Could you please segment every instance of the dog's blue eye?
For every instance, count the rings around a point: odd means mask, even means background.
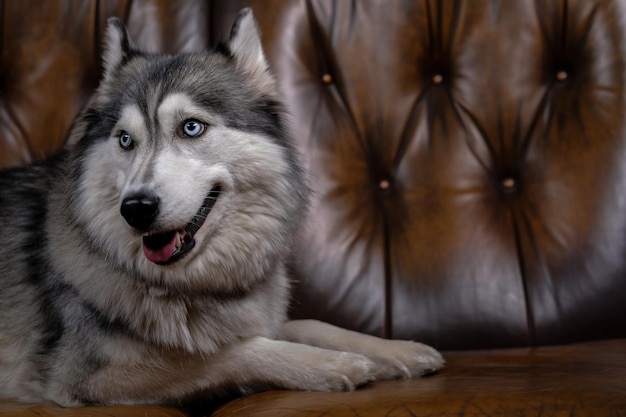
[[[121,131],[120,135],[119,136],[119,144],[121,148],[125,150],[129,150],[133,148],[134,144],[132,138],[129,133],[125,131]]]
[[[192,138],[200,136],[205,130],[205,125],[201,122],[194,119],[190,119],[183,122],[182,127],[182,137],[188,137]]]

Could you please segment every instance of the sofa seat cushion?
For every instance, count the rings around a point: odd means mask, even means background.
[[[344,393],[318,393],[273,391],[238,399],[220,408],[213,416],[254,416],[258,417],[295,416],[301,417],[316,416],[551,416],[594,416],[626,416],[626,339],[563,346],[484,351],[446,352],[447,367],[437,375],[420,379],[380,382],[354,392]]]
[[[446,352],[447,367],[438,374],[420,379],[380,382],[353,392],[341,393],[324,393],[272,391],[236,399],[224,405],[211,415],[212,407],[196,408],[198,415],[271,417],[284,416],[312,417],[317,416],[499,416],[553,416],[581,417],[626,416],[626,338],[561,346],[480,351]],[[0,416],[76,417],[81,416],[106,417],[186,417],[185,413],[174,408],[118,406],[114,407],[90,407],[66,409],[49,404],[24,404],[0,399]]]
[[[188,417],[184,412],[170,407],[146,406],[118,406],[102,407],[92,406],[88,407],[66,408],[59,407],[53,404],[28,404],[5,400],[0,400],[0,416],[13,417]]]

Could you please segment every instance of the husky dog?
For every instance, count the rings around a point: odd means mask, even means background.
[[[121,21],[112,18],[107,25],[103,80],[79,121],[81,135],[77,143],[42,163],[1,172],[0,178],[0,312],[0,396],[31,402],[52,401],[64,406],[87,404],[176,404],[198,392],[216,395],[234,389],[244,393],[273,388],[322,391],[351,390],[374,380],[419,376],[441,368],[444,359],[433,348],[414,342],[385,340],[344,330],[316,321],[286,321],[289,285],[285,264],[298,226],[305,212],[307,194],[304,177],[285,127],[280,104],[250,9],[241,11],[227,42],[210,51],[172,56],[142,52],[134,47]]]

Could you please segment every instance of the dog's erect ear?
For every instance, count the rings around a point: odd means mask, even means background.
[[[105,43],[103,56],[104,68],[104,78],[109,79],[114,70],[126,61],[129,57],[133,48],[132,42],[122,21],[116,17],[112,17],[108,19],[105,39]]]
[[[230,38],[228,42],[228,46],[236,61],[238,68],[245,74],[251,78],[258,88],[267,93],[274,92],[274,79],[270,72],[268,63],[264,54],[258,29],[250,8],[246,8],[241,10],[231,30]]]

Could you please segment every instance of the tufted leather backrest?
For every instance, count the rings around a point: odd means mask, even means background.
[[[626,127],[626,0],[319,0],[282,0],[47,2],[31,1],[3,2],[0,119],[0,166],[16,165],[48,155],[64,143],[73,119],[89,97],[101,74],[100,43],[106,17],[121,15],[139,46],[172,52],[207,47],[226,37],[237,10],[251,4],[260,26],[266,51],[290,112],[291,125],[314,191],[310,214],[293,262],[295,298],[292,316],[320,318],[350,328],[390,337],[415,338],[445,349],[545,344],[626,336]]]

